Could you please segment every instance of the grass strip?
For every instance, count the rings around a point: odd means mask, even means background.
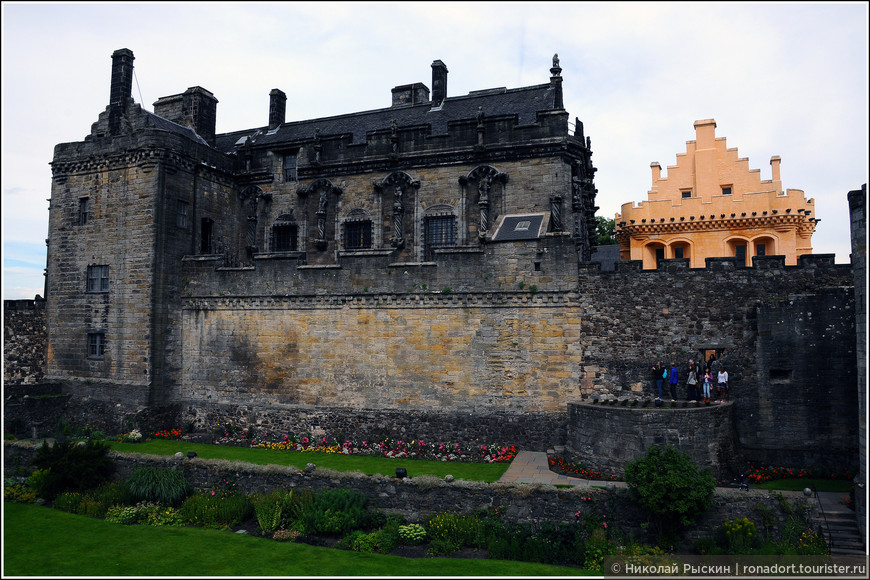
[[[758,489],[788,491],[801,491],[806,488],[821,492],[848,493],[853,485],[851,481],[845,480],[799,478],[795,479],[779,479],[757,484],[750,485],[750,489]]]
[[[273,576],[289,577],[308,576],[400,576],[478,576],[580,576],[585,572],[579,569],[511,561],[439,558],[408,559],[394,556],[361,553],[282,542],[224,531],[185,527],[173,528],[138,525],[126,526],[34,505],[4,502],[4,577],[9,576],[138,576],[143,577],[166,576],[196,577]]]
[[[320,467],[345,472],[360,472],[366,475],[380,474],[386,476],[395,476],[397,468],[405,468],[409,477],[430,475],[442,478],[448,474],[459,480],[490,482],[498,481],[509,467],[510,462],[478,463],[448,462],[412,459],[396,459],[380,456],[335,454],[315,452],[304,452],[195,443],[179,440],[152,439],[139,443],[109,442],[113,450],[128,453],[142,453],[160,455],[173,455],[178,452],[187,453],[192,450],[200,457],[206,459],[222,459],[264,465],[272,464],[294,466],[302,470],[310,462]]]

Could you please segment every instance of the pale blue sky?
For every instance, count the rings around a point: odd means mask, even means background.
[[[83,140],[108,102],[112,51],[127,47],[135,53],[134,99],[150,111],[157,99],[198,85],[212,91],[219,100],[217,126],[219,133],[266,125],[269,90],[279,88],[287,94],[287,121],[388,107],[393,86],[417,82],[431,85],[431,61],[440,59],[448,66],[448,97],[500,86],[511,88],[549,82],[552,54],[560,53],[566,109],[583,122],[593,144],[599,214],[612,218],[623,203],[644,201],[651,183],[650,162],[672,165],[694,135],[695,120],[715,118],[718,134],[768,180],[771,155],[781,155],[783,187],[802,190],[815,201],[819,224],[813,239],[815,253],[834,253],[838,263],[848,263],[850,250],[847,192],[868,181],[868,3],[582,3],[515,2],[287,3],[2,3],[2,175],[3,299],[29,298],[42,293],[53,148],[57,143]]]

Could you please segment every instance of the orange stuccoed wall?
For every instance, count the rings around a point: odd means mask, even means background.
[[[715,137],[715,119],[695,121],[696,140],[687,141],[686,153],[677,154],[677,165],[667,166],[667,175],[662,177],[659,162],[652,162],[652,185],[646,202],[623,204],[615,219],[621,260],[642,260],[644,269],[655,269],[660,259],[689,258],[691,267],[704,268],[706,258],[743,256],[748,267],[755,255],[784,255],[786,265],[795,265],[799,256],[813,253],[811,240],[816,224],[813,199],[807,200],[802,190],[783,190],[780,175],[780,156],[771,157],[772,180],[762,180],[759,169],[750,169],[746,158],[740,158],[736,148],[727,148],[725,137]]]

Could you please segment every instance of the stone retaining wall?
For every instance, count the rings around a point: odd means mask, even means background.
[[[414,476],[413,466],[405,479],[378,475],[369,476],[317,468],[308,473],[294,467],[270,465],[257,465],[225,461],[121,453],[109,451],[117,466],[115,477],[128,478],[137,466],[181,469],[195,488],[208,489],[221,478],[231,478],[241,493],[267,492],[279,488],[317,491],[323,489],[353,489],[365,495],[373,508],[399,514],[413,522],[419,522],[429,514],[445,511],[472,514],[477,510],[498,508],[505,521],[535,523],[547,521],[570,523],[576,521],[575,512],[605,516],[611,531],[618,530],[638,542],[655,544],[650,517],[630,499],[629,490],[623,487],[575,487],[568,489],[542,484],[488,483],[460,481],[447,482],[432,476]],[[682,550],[689,550],[699,538],[714,536],[725,519],[748,517],[763,531],[762,523],[767,520],[771,537],[778,540],[790,516],[789,511],[807,517],[818,526],[820,517],[817,507],[797,492],[774,492],[717,488],[711,508],[683,533]],[[20,442],[4,442],[4,466],[10,474],[18,466],[27,468],[38,446]]]
[[[739,465],[732,418],[733,402],[708,406],[690,403],[685,407],[679,401],[676,407],[665,406],[661,407],[626,406],[606,404],[569,404],[567,437],[566,446],[569,455],[576,455],[583,463],[584,468],[608,474],[622,474],[627,463],[646,454],[648,447],[671,445],[687,453],[696,465],[709,468],[716,479],[732,477],[734,468]]]

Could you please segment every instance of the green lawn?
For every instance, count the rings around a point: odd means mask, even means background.
[[[827,492],[848,493],[852,486],[852,482],[848,480],[814,479],[806,478],[798,478],[796,479],[783,479],[775,480],[759,484],[754,484],[750,486],[753,489],[782,490],[780,491],[801,491],[806,488],[822,492]]]
[[[4,502],[3,576],[144,576],[222,576],[331,576],[580,576],[587,573],[580,569],[510,561],[438,558],[409,559],[384,555],[368,554],[282,542],[224,531],[185,527],[124,526],[35,505]]]
[[[313,463],[319,467],[348,472],[356,471],[369,475],[379,474],[387,476],[395,476],[397,467],[405,468],[409,477],[431,475],[441,478],[449,474],[458,479],[473,481],[497,482],[509,466],[509,462],[485,463],[469,463],[428,461],[413,459],[393,459],[380,456],[334,454],[277,450],[196,443],[177,440],[152,439],[139,443],[128,443],[110,442],[111,448],[119,452],[173,455],[177,452],[187,453],[192,450],[200,457],[206,459],[220,459],[264,465],[269,464],[288,465],[303,469],[309,463]]]

